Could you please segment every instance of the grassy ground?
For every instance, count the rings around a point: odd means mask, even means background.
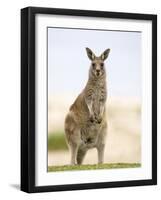
[[[49,166],[48,168],[48,172],[64,171],[79,170],[88,170],[105,169],[111,169],[128,168],[134,168],[139,167],[142,165],[139,163],[114,163],[116,164],[112,163],[108,163],[108,164],[90,165],[77,165],[73,166],[69,165],[59,166]]]

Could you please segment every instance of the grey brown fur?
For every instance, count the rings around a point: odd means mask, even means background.
[[[87,54],[91,61],[91,65],[89,71],[89,78],[87,83],[84,89],[79,95],[71,106],[69,112],[66,117],[65,122],[65,130],[67,142],[71,150],[71,164],[73,165],[78,164],[82,164],[85,155],[88,149],[93,148],[97,148],[98,154],[98,163],[103,163],[104,152],[105,144],[105,139],[107,132],[107,120],[105,106],[106,101],[107,97],[106,80],[106,73],[104,63],[104,61],[108,56],[110,49],[108,49],[101,54],[101,56],[97,57],[95,55],[89,48],[86,48]]]

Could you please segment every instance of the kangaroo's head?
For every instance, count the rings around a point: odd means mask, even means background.
[[[107,58],[109,54],[110,50],[111,49],[106,49],[101,55],[97,57],[92,51],[91,49],[87,48],[86,49],[88,57],[91,61],[90,72],[90,74],[96,77],[100,77],[105,74],[105,66],[104,62]]]

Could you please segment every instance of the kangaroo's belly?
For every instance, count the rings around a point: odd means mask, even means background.
[[[84,146],[88,148],[92,148],[96,146],[97,144],[98,137],[101,131],[101,125],[96,123],[97,124],[93,124],[82,127],[80,131],[81,137],[82,142]]]

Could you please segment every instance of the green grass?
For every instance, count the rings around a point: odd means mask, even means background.
[[[67,150],[68,148],[65,140],[65,136],[64,133],[60,132],[61,133],[53,133],[49,134],[48,139],[48,150],[52,151],[53,150]]]
[[[111,169],[128,168],[134,168],[141,167],[141,164],[139,163],[107,163],[109,164],[105,164],[89,165],[77,165],[71,166],[73,165],[56,166],[49,166],[48,168],[48,172],[54,172],[63,171],[80,170],[88,170],[105,169]]]

